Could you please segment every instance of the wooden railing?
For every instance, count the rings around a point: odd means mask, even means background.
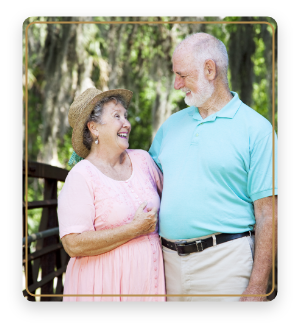
[[[59,238],[57,210],[57,182],[60,181],[64,182],[68,172],[67,170],[45,164],[33,162],[28,162],[28,177],[44,179],[44,200],[28,202],[28,209],[43,208],[39,228],[39,232],[27,237],[27,261],[26,256],[25,231],[26,226],[25,209],[25,179],[25,163],[23,163],[23,240],[22,244],[23,248],[23,265],[25,270],[27,265],[27,271],[25,275],[28,285],[28,290],[23,291],[24,296],[31,301],[36,301],[36,297],[33,296],[38,288],[41,288],[41,295],[48,295],[39,297],[41,301],[61,301],[63,297],[53,297],[53,294],[63,294],[63,283],[62,278],[69,260],[69,256],[65,252]],[[31,252],[31,244],[36,241],[35,252]],[[53,280],[57,277],[57,281]]]

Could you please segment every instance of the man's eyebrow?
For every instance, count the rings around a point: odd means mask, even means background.
[[[179,74],[180,76],[181,72],[175,72],[173,68],[170,70],[172,72],[170,73]]]
[[[181,72],[175,72],[175,74],[177,74],[181,76],[186,76],[188,75]]]

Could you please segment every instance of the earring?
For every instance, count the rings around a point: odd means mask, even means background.
[[[98,138],[98,136],[95,141],[95,144],[98,144],[99,143]]]

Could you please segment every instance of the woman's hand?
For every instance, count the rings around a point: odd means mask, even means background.
[[[157,221],[157,213],[158,209],[153,206],[147,205],[147,202],[143,202],[138,208],[132,221],[132,222],[129,224],[133,226],[133,230],[137,232],[137,235],[143,235],[148,234],[154,231],[156,227]]]
[[[145,235],[154,231],[156,227],[157,219],[157,209],[150,204],[147,205],[147,202],[143,202],[139,207],[135,214],[134,218],[131,223],[125,225],[110,229],[95,231],[89,231],[81,233],[72,233],[64,236],[61,240],[66,251],[70,257],[78,257],[99,255],[110,251],[129,241],[130,240],[142,235]]]

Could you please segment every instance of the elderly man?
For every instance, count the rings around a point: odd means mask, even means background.
[[[185,102],[189,107],[172,115],[160,128],[157,133],[149,152],[164,174],[164,187],[160,211],[160,227],[165,265],[166,287],[169,301],[265,301],[268,279],[272,265],[273,192],[272,181],[272,126],[268,121],[241,101],[236,93],[229,91],[227,78],[228,58],[226,49],[223,43],[209,34],[198,33],[188,37],[178,45],[173,54],[173,70],[175,74],[175,89],[185,92]],[[253,229],[256,223],[255,236]]]

